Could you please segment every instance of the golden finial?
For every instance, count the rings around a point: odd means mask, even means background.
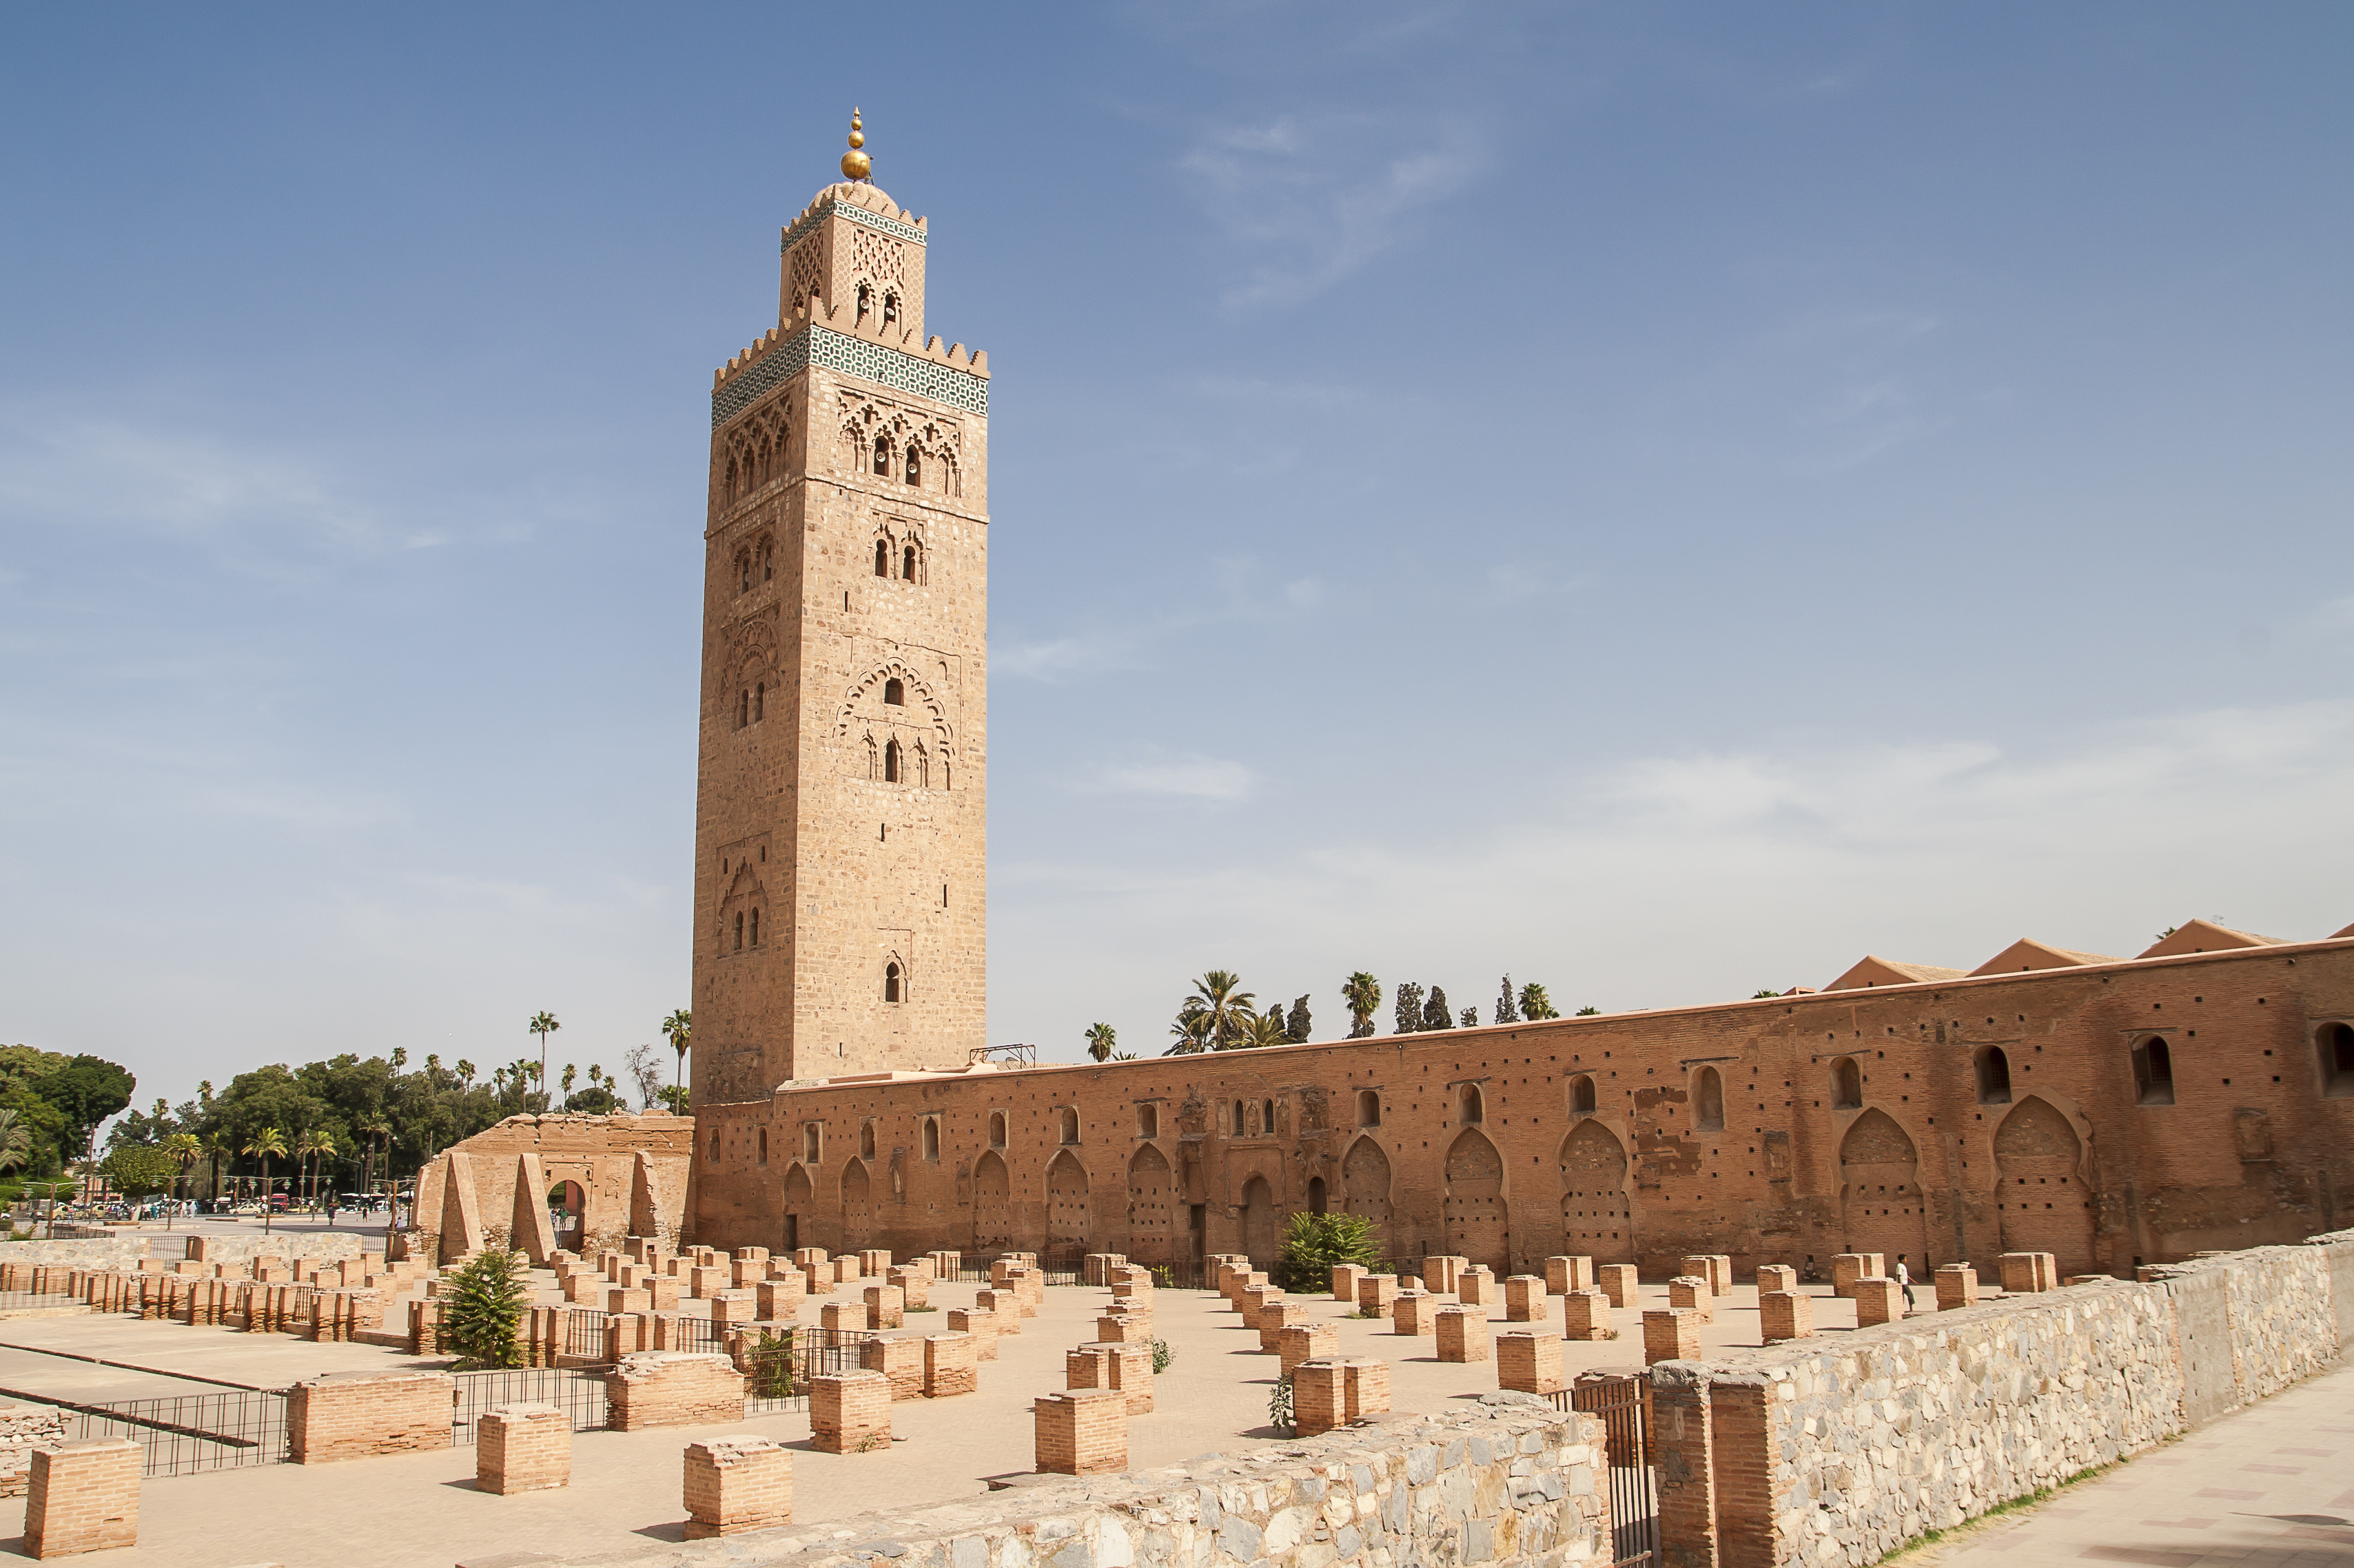
[[[871,174],[872,164],[869,155],[861,150],[864,143],[862,121],[858,111],[854,107],[848,142],[851,150],[843,156],[840,164],[843,175],[851,181],[865,181]]]

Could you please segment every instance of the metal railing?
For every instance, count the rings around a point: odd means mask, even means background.
[[[32,1308],[71,1307],[79,1304],[79,1299],[69,1292],[52,1292],[11,1291],[0,1293],[0,1311]]]
[[[475,1442],[481,1414],[498,1405],[512,1404],[550,1404],[565,1411],[575,1432],[606,1429],[609,1420],[606,1381],[602,1370],[540,1368],[484,1371],[453,1373],[452,1445],[466,1446]]]
[[[607,1351],[607,1329],[611,1314],[597,1309],[575,1307],[564,1312],[565,1340],[561,1353],[568,1357],[603,1361]]]
[[[1648,1426],[1647,1381],[1640,1377],[1612,1377],[1584,1382],[1548,1396],[1556,1408],[1596,1414],[1603,1420],[1610,1474],[1609,1493],[1613,1568],[1649,1568],[1657,1562],[1658,1537],[1657,1492]]]
[[[66,1439],[128,1438],[142,1444],[143,1478],[154,1478],[287,1462],[288,1455],[287,1399],[281,1392],[249,1390],[86,1404],[50,1399],[43,1401],[68,1413]]]

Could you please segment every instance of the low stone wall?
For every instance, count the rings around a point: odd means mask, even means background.
[[[27,1491],[32,1449],[37,1446],[51,1446],[63,1441],[69,1420],[68,1413],[53,1406],[0,1401],[0,1498],[22,1497]]]
[[[1607,1484],[1598,1417],[1558,1412],[1532,1397],[1504,1393],[1442,1416],[1404,1417],[1278,1446],[1161,1469],[1080,1480],[1054,1480],[953,1504],[769,1531],[618,1556],[599,1552],[596,1563],[731,1564],[731,1568],[867,1568],[880,1552],[900,1568],[1108,1568],[1132,1563],[1181,1563],[1201,1568],[1380,1568],[1416,1563],[1541,1563],[1549,1568],[1610,1563]],[[592,1560],[554,1554],[546,1568]]]
[[[380,1238],[343,1232],[292,1231],[261,1232],[258,1221],[250,1234],[137,1232],[100,1239],[72,1239],[0,1242],[0,1262],[60,1265],[98,1269],[136,1269],[141,1259],[152,1257],[177,1261],[198,1255],[188,1250],[190,1242],[201,1244],[201,1256],[207,1261],[244,1262],[259,1255],[302,1256],[321,1260],[354,1257],[381,1245]]]
[[[2198,1422],[2269,1395],[2333,1363],[2342,1350],[2336,1278],[2354,1264],[2354,1232],[2293,1246],[2270,1246],[2145,1270],[2138,1284],[2105,1279],[1701,1361],[1663,1361],[1650,1371],[1664,1568],[1768,1568],[1869,1564],[1925,1531],[1948,1528],[2084,1470],[2129,1457]]]

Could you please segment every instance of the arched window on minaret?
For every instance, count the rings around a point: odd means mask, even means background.
[[[875,443],[873,458],[873,471],[876,476],[888,477],[891,470],[891,443],[887,435],[878,435]]]
[[[739,709],[736,726],[741,728],[749,724],[749,707],[750,694],[748,691],[739,691]]]
[[[886,678],[884,688],[883,700],[887,705],[905,705],[905,690],[903,681],[897,677]]]
[[[744,916],[739,912],[734,916],[734,944],[736,948],[739,950],[744,947]]]
[[[906,449],[904,474],[905,482],[910,485],[920,485],[920,461],[917,449],[911,444]]]
[[[899,744],[895,737],[886,744],[884,752],[884,781],[896,783],[902,779],[902,760]]]
[[[759,910],[756,907],[750,911],[749,927],[749,944],[756,948],[759,944]]]
[[[888,1003],[896,1003],[901,1001],[902,980],[900,967],[895,962],[886,965],[885,979],[885,1001]]]
[[[874,576],[888,577],[889,573],[889,547],[887,540],[878,538],[875,543],[875,553]]]
[[[909,544],[903,548],[903,579],[913,583],[917,577],[917,552],[915,545]]]
[[[898,323],[900,312],[899,299],[895,291],[885,293],[882,316],[883,323],[888,325]]]
[[[856,322],[862,325],[872,309],[872,291],[868,284],[863,282],[857,287],[856,297]]]

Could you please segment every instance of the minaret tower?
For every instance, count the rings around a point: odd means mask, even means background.
[[[924,334],[928,220],[907,214],[875,185],[855,114],[841,182],[824,188],[783,231],[779,324],[717,372],[713,394],[695,889],[692,1095],[697,1111],[761,1100],[787,1080],[961,1065],[984,1038],[986,789],[987,357]]]

